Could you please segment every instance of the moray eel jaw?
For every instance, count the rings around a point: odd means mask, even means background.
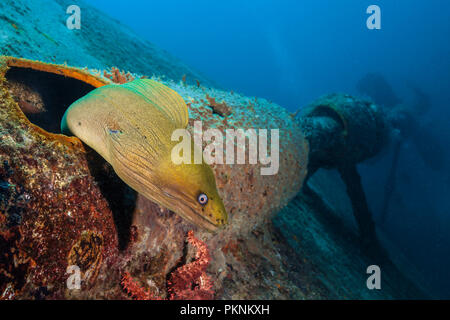
[[[115,171],[122,180],[127,182],[129,186],[148,199],[174,212],[190,222],[211,232],[216,232],[228,223],[228,217],[223,203],[217,191],[215,184],[215,179],[211,180],[214,176],[210,167],[205,164],[199,165],[180,165],[173,165],[170,160],[162,161],[157,170],[153,172],[138,170],[131,166],[117,163],[122,159],[119,157],[114,157],[111,163]],[[198,194],[203,192],[207,194],[209,198],[208,204],[202,206],[197,202]],[[197,172],[200,176],[209,178],[209,183],[199,182],[195,177]]]
[[[224,223],[220,223],[214,222],[208,219],[204,216],[201,208],[196,208],[196,203],[189,203],[185,200],[187,196],[183,195],[183,200],[175,201],[172,200],[170,204],[166,207],[177,213],[184,219],[194,224],[211,232],[216,232],[220,229],[226,225]],[[171,198],[173,197],[173,191],[172,193]]]
[[[215,185],[215,178],[212,170],[206,163],[185,165],[187,164],[175,165],[171,161],[166,161],[161,169],[164,174],[161,176],[160,185],[166,186],[163,190],[165,200],[167,200],[166,207],[175,212],[185,219],[212,232],[217,231],[228,223],[228,216],[224,205]],[[205,194],[208,198],[208,202],[202,206],[198,201],[199,194]]]
[[[162,188],[166,202],[165,206],[177,213],[185,219],[210,231],[216,231],[220,228],[224,227],[228,222],[228,216],[225,207],[216,187],[215,178],[213,171],[209,165],[204,162],[200,164],[174,164],[169,157],[158,166],[158,185],[163,186]],[[206,203],[201,204],[199,200],[199,195],[205,195],[207,199]],[[191,151],[194,152],[195,145],[193,143]]]

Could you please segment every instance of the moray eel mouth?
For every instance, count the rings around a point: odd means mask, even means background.
[[[218,205],[219,209],[213,208],[210,210],[215,211],[223,212],[226,214],[221,218],[214,219],[212,216],[205,215],[205,208],[200,206],[195,201],[191,201],[192,197],[188,194],[181,191],[172,189],[171,192],[163,191],[164,197],[168,202],[166,206],[171,210],[179,214],[184,219],[194,224],[211,232],[216,232],[224,228],[228,222],[228,218],[221,199]]]
[[[209,220],[198,211],[189,206],[185,205],[181,206],[180,205],[180,210],[177,211],[181,217],[200,227],[204,228],[211,232],[216,232],[220,229],[224,228],[225,224],[216,224]]]
[[[191,180],[186,170],[180,169],[186,175],[181,178],[171,170],[161,169],[162,173],[154,175],[154,180],[149,179],[149,172],[132,170],[125,164],[119,165],[114,161],[116,172],[122,180],[127,181],[128,185],[148,199],[153,201],[166,208],[176,213],[182,218],[194,224],[211,232],[215,232],[224,227],[228,222],[228,216],[223,203],[215,187],[202,189],[188,184]],[[199,205],[196,194],[200,191],[193,190],[205,190],[210,197],[210,201],[205,205]],[[183,183],[178,182],[183,181]]]

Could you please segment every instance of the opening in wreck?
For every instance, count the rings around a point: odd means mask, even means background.
[[[11,66],[6,73],[6,85],[12,96],[30,122],[51,133],[61,133],[60,123],[66,109],[74,102],[96,88],[96,86],[74,78],[49,72],[36,70],[29,68]],[[136,204],[137,194],[118,177],[104,159],[89,147],[85,146],[87,152],[85,156],[89,170],[106,200],[112,212],[118,235],[119,249],[124,249],[130,240],[132,218]]]
[[[60,124],[63,115],[66,109],[75,101],[88,93],[96,87],[82,81],[72,78],[47,72],[39,71],[27,68],[12,67],[6,72],[7,85],[9,90],[13,97],[29,120],[36,125],[49,132],[54,133],[61,133]]]

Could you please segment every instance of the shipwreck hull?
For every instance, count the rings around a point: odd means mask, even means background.
[[[302,297],[290,280],[283,276],[283,264],[277,257],[276,248],[269,230],[272,217],[298,193],[306,175],[308,148],[299,126],[284,109],[263,99],[248,98],[240,95],[195,85],[189,85],[184,82],[162,81],[182,96],[188,105],[190,114],[189,129],[192,133],[193,121],[202,120],[203,129],[216,128],[224,133],[225,129],[280,129],[280,162],[278,174],[265,176],[260,174],[261,165],[212,165],[219,191],[230,218],[229,226],[214,235],[199,229],[133,191],[117,177],[109,164],[77,138],[61,135],[58,131],[60,119],[68,105],[94,88],[114,82],[130,81],[137,76],[113,70],[109,73],[8,57],[3,57],[0,62],[0,296],[5,299],[38,298],[128,298],[120,283],[123,272],[128,272],[159,297],[167,298],[167,279],[175,267],[185,264],[192,258],[192,250],[185,250],[187,231],[194,230],[196,237],[204,241],[210,250],[211,260],[207,272],[213,281],[215,298],[294,298]],[[68,266],[78,266],[82,274],[81,288],[76,290],[68,288]]]

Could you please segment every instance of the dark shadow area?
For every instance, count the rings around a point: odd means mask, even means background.
[[[22,68],[11,67],[6,74],[8,88],[14,99],[30,121],[49,132],[56,133],[60,133],[60,123],[65,111],[72,103],[96,88],[79,80],[51,73]]]
[[[112,212],[117,231],[120,250],[125,250],[130,240],[133,215],[136,207],[137,196],[137,192],[132,189],[120,179],[114,171],[111,165],[102,158],[98,153],[86,146],[87,152],[87,159],[90,172],[96,181]]]

